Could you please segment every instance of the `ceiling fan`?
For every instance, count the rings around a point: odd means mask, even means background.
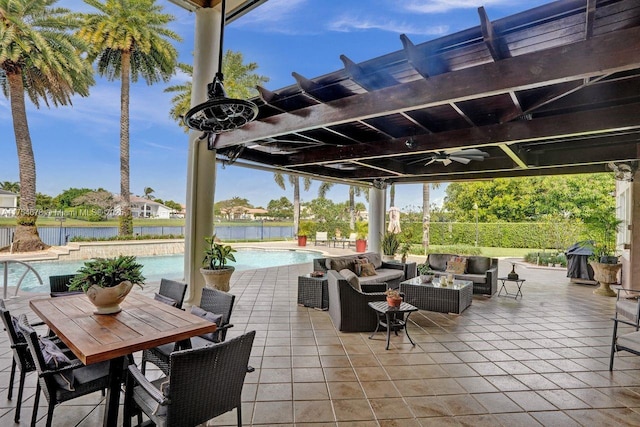
[[[443,151],[436,152],[419,160],[408,163],[411,164],[420,163],[426,160],[425,166],[438,162],[439,162],[446,166],[454,162],[457,162],[465,165],[471,162],[472,160],[477,161],[482,161],[489,156],[489,154],[478,149],[465,149],[451,152]]]

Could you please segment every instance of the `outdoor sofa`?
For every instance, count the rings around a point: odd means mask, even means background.
[[[389,288],[397,288],[402,281],[412,278],[416,276],[416,263],[383,262],[379,253],[368,252],[345,256],[321,258],[314,259],[314,270],[326,272],[329,270],[334,270],[340,274],[346,279],[359,291],[360,285],[374,283],[386,283]],[[364,259],[375,267],[375,275],[369,276],[357,275],[358,268],[356,261]]]
[[[454,258],[461,258],[466,260],[466,267],[463,273],[458,274],[454,274],[455,278],[461,280],[465,280],[473,282],[473,294],[481,294],[491,296],[497,292],[498,261],[496,258],[492,258],[481,256],[468,256],[464,257],[454,254],[429,254],[425,263],[428,264],[428,274],[432,274],[436,276],[446,275],[448,263]]]

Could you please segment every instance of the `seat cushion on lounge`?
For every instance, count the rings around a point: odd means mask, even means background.
[[[359,255],[360,258],[364,258],[368,260],[373,265],[376,270],[380,268],[382,265],[382,260],[380,254],[376,253],[369,252]]]
[[[439,271],[445,271],[447,264],[451,257],[456,256],[452,254],[429,254],[427,260],[429,265],[432,270]]]
[[[640,330],[635,332],[629,333],[618,336],[616,341],[617,345],[623,347],[628,348],[637,352],[640,352]]]
[[[335,270],[339,272],[344,269],[348,269],[355,272],[354,263],[355,256],[347,256],[343,257],[334,257],[326,259],[326,266],[328,270]]]
[[[470,274],[485,274],[491,267],[491,258],[482,256],[471,256],[467,258],[467,267],[466,272]]]
[[[486,283],[486,278],[487,278],[485,274],[455,274],[455,278],[459,280],[463,280],[472,281],[473,283],[484,284]]]
[[[360,277],[359,279],[361,284],[368,283],[379,283],[391,281],[396,280],[403,277],[404,273],[402,270],[381,268],[376,270],[376,275],[369,277]]]
[[[353,288],[359,291],[361,290],[360,285],[360,283],[358,277],[354,272],[350,270],[345,268],[345,269],[340,270],[339,273]]]

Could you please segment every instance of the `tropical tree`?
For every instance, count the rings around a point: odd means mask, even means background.
[[[141,78],[149,85],[161,81],[167,82],[174,73],[177,62],[177,51],[170,41],[181,41],[180,36],[166,26],[175,19],[172,15],[162,13],[163,7],[155,4],[155,0],[107,0],[103,3],[97,0],[84,0],[87,4],[95,8],[98,12],[85,14],[85,22],[78,35],[92,46],[89,59],[97,62],[97,72],[111,81],[117,79],[121,80],[120,102],[121,106],[120,131],[120,188],[121,198],[120,235],[132,235],[133,226],[130,202],[129,127],[130,84]]]
[[[3,190],[18,194],[20,193],[20,186],[19,182],[5,181],[4,181],[0,183],[0,189]]]
[[[294,223],[294,229],[297,235],[300,221],[300,176],[296,175],[288,175],[288,179],[291,186],[293,187],[294,193],[293,201],[294,205],[293,211]],[[284,190],[286,189],[284,175],[279,173],[274,173],[274,179],[278,186]],[[308,177],[303,177],[303,182],[304,190],[308,191],[311,186],[312,180]]]
[[[145,187],[143,191],[144,191],[144,197],[150,200],[152,199],[151,195],[156,191],[153,188],[149,187]]]
[[[364,188],[362,187],[350,185],[349,188],[349,224],[350,230],[355,230],[356,217],[358,213],[356,208],[355,197],[360,197],[364,192]],[[320,198],[325,198],[327,193],[329,189],[333,187],[334,183],[326,182],[322,182],[318,189],[318,193]],[[367,197],[368,199],[368,192]]]
[[[234,98],[246,99],[258,94],[255,87],[269,81],[268,77],[259,75],[254,72],[258,67],[257,63],[251,62],[247,64],[243,63],[243,53],[227,50],[224,54],[222,62],[222,69],[224,77],[224,86],[228,96]],[[165,89],[166,92],[175,94],[171,101],[173,105],[170,111],[170,117],[180,124],[187,133],[190,129],[183,124],[182,118],[191,107],[191,103],[192,83],[190,79],[178,85],[173,85]],[[193,74],[193,66],[185,63],[178,63],[177,68],[191,79]]]
[[[47,247],[39,237],[36,226],[37,217],[36,204],[36,166],[26,112],[25,93],[37,109],[41,104],[58,106],[71,104],[71,98],[75,93],[86,97],[89,93],[89,88],[94,82],[91,66],[84,59],[85,44],[71,33],[81,23],[65,8],[51,7],[57,0],[0,0],[0,85],[5,96],[9,98],[19,165],[20,203],[12,250],[19,252],[40,250]]]

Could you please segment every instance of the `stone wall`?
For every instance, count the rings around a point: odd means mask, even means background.
[[[73,242],[63,247],[59,247],[59,260],[81,260],[99,257],[112,257],[120,255],[150,256],[157,255],[163,255],[180,254],[184,253],[184,239],[159,239],[157,240],[143,240],[92,242]]]

